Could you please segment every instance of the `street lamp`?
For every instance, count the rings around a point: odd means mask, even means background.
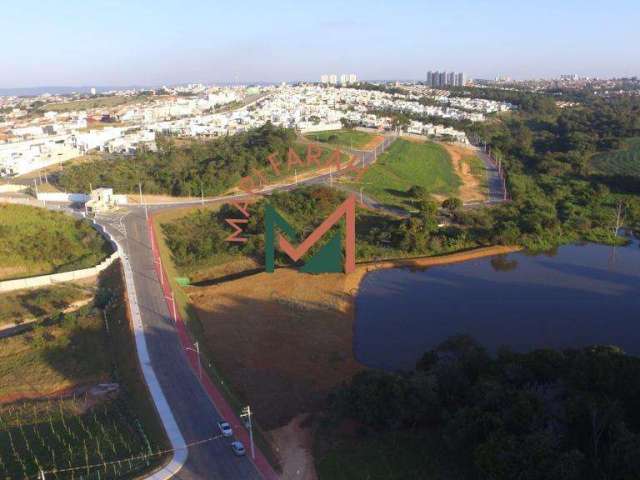
[[[253,436],[251,417],[252,413],[250,407],[251,406],[248,406],[244,407],[240,416],[242,418],[246,417],[248,420],[248,428],[250,436],[250,440],[251,452],[252,457],[255,461],[255,452]]]
[[[199,343],[196,341],[194,344],[195,349],[189,347],[185,347],[185,350],[191,351],[196,353],[198,358],[198,374],[200,382],[202,381],[202,367],[200,354]]]

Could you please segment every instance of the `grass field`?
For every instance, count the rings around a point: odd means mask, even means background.
[[[111,96],[101,97],[58,103],[52,103],[44,105],[40,110],[47,111],[64,112],[80,110],[85,110],[97,108],[111,108],[124,105],[145,102],[159,98],[159,97],[143,95],[139,95],[135,96]]]
[[[35,207],[20,205],[0,204],[0,280],[40,275],[91,267],[97,264],[109,255],[111,249],[109,245],[87,222],[74,219],[64,214]]]
[[[351,147],[357,149],[363,148],[377,137],[375,135],[365,132],[355,130],[343,129],[341,130],[326,131],[310,133],[304,135],[309,139],[317,142],[330,144],[343,147]]]
[[[408,192],[411,187],[415,185],[423,187],[428,193],[446,196],[457,194],[461,181],[454,171],[450,157],[444,148],[434,143],[417,143],[399,139],[391,146],[363,176],[362,181],[358,186],[362,186],[364,193],[389,206],[400,207],[407,210],[412,208],[412,199]]]
[[[0,294],[0,326],[11,323],[18,323],[28,319],[45,317],[67,308],[73,303],[93,297],[94,289],[90,284],[81,286],[69,283],[35,290],[22,290]]]
[[[34,478],[40,468],[47,471],[75,468],[80,469],[62,473],[49,473],[46,478],[71,479],[110,479],[131,478],[164,460],[164,455],[157,453],[166,447],[166,440],[138,368],[134,342],[128,320],[119,265],[102,273],[99,283],[102,294],[101,302],[108,295],[108,307],[104,311],[89,305],[73,313],[54,315],[32,331],[0,340],[0,478]],[[85,393],[88,387],[103,382],[116,382],[120,386],[118,393],[105,397],[94,397]],[[152,454],[149,458],[121,462],[106,466],[102,463]]]
[[[596,173],[607,175],[640,176],[640,137],[628,138],[623,148],[613,151],[594,155],[591,160],[591,164]]]

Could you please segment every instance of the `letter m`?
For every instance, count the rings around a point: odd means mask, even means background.
[[[288,239],[278,232],[277,237],[279,248],[290,257],[293,261],[297,261],[333,226],[344,216],[346,223],[345,256],[344,273],[354,272],[355,266],[355,211],[356,201],[355,196],[351,195],[305,239],[295,248]],[[272,205],[268,204],[265,207],[265,267],[267,272],[272,273],[275,268],[275,253],[276,227],[283,231],[289,238],[293,239],[297,237],[291,226],[282,218]],[[311,273],[323,273],[340,271],[341,243],[337,233],[307,263],[302,270]]]

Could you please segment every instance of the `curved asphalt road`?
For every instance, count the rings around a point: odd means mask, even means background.
[[[135,208],[126,213],[103,215],[96,219],[102,225],[119,241],[129,258],[133,273],[140,311],[149,353],[156,376],[187,444],[220,435],[216,424],[221,418],[189,365],[169,313],[155,269],[144,210]],[[191,448],[185,465],[174,478],[184,480],[207,479],[223,480],[258,479],[262,478],[248,457],[235,457],[229,445],[232,439],[220,438]]]

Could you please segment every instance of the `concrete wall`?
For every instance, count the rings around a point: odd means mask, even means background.
[[[39,192],[37,195],[37,199],[46,201],[55,202],[74,202],[83,203],[89,199],[88,195],[76,193],[52,192]]]
[[[120,253],[117,251],[98,265],[90,268],[41,276],[10,280],[0,282],[0,293],[8,292],[23,289],[30,289],[53,285],[63,282],[67,282],[94,277],[107,268],[120,257]]]
[[[13,193],[22,191],[27,189],[27,186],[23,185],[11,184],[2,184],[4,185],[0,185],[0,193]]]

